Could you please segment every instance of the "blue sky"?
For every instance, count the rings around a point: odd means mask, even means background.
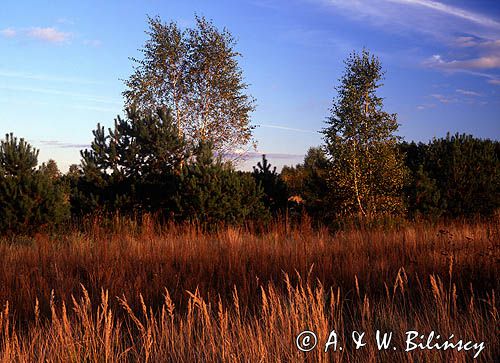
[[[90,143],[96,122],[111,126],[116,115],[122,113],[123,80],[132,73],[132,63],[128,58],[140,56],[139,50],[146,40],[146,16],[158,15],[165,21],[175,20],[183,27],[193,26],[195,13],[211,19],[219,27],[227,27],[238,40],[238,49],[244,56],[239,60],[250,92],[257,99],[257,109],[252,115],[252,123],[259,126],[255,132],[259,153],[267,153],[272,164],[278,165],[299,163],[308,148],[321,144],[321,136],[317,131],[323,128],[337,82],[343,71],[343,61],[351,51],[366,47],[381,58],[387,76],[379,93],[384,97],[386,111],[398,114],[401,135],[407,140],[425,141],[452,132],[464,132],[485,138],[500,139],[500,2],[495,0],[458,1],[406,0],[324,0],[162,1],[158,0],[88,1],[19,1],[3,0],[0,17],[0,134],[11,132],[28,140],[40,150],[40,162],[54,158],[62,170],[80,161],[79,150]],[[241,166],[246,169],[255,161],[255,157]]]

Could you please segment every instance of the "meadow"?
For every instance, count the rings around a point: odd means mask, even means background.
[[[498,303],[500,250],[500,226],[498,219],[470,222],[410,223],[390,228],[371,228],[360,226],[332,232],[325,228],[313,228],[307,219],[296,225],[274,222],[264,228],[224,227],[208,232],[193,224],[160,226],[151,218],[145,218],[140,224],[133,220],[118,217],[104,225],[99,218],[84,220],[78,227],[28,238],[5,239],[0,242],[0,362],[117,362],[134,361],[157,362],[375,362],[472,361],[473,350],[413,350],[405,353],[405,331],[415,330],[427,335],[434,330],[444,337],[485,343],[476,361],[492,362],[500,356]],[[304,353],[296,347],[296,337],[303,329],[315,332],[319,340],[316,349]],[[393,333],[394,348],[379,351],[374,341],[376,330]],[[352,330],[366,332],[366,346],[356,350],[351,338]],[[338,332],[340,350],[324,352],[331,330]]]

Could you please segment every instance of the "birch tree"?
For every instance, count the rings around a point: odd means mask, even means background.
[[[236,41],[227,29],[220,30],[211,22],[202,17],[195,17],[196,24],[193,28],[181,29],[175,22],[165,23],[159,18],[149,18],[149,38],[142,49],[143,59],[132,59],[136,66],[132,75],[125,82],[127,89],[124,93],[126,105],[142,112],[149,112],[157,108],[168,108],[172,110],[172,114],[180,134],[184,135],[189,144],[195,145],[200,142],[212,144],[216,153],[222,156],[227,155],[239,148],[247,146],[252,140],[252,132],[253,128],[250,124],[250,114],[254,109],[254,99],[245,92],[248,86],[243,79],[243,74],[238,62],[240,55],[235,49]]]
[[[379,59],[364,49],[360,55],[354,52],[345,61],[345,70],[336,89],[338,94],[334,100],[324,133],[325,147],[331,163],[330,184],[341,203],[340,208],[342,213],[358,213],[363,216],[372,216],[382,213],[397,213],[403,210],[402,190],[404,182],[405,171],[404,160],[397,147],[398,138],[395,134],[398,128],[397,118],[396,114],[389,114],[383,110],[383,99],[376,94],[384,74]]]

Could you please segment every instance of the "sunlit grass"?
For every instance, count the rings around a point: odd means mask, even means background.
[[[195,226],[177,226],[159,227],[147,220],[140,229],[133,221],[117,219],[113,226],[102,228],[90,221],[80,229],[55,236],[38,235],[31,244],[0,244],[0,301],[3,305],[0,321],[0,357],[4,362],[141,361],[159,362],[236,361],[242,362],[331,361],[470,361],[473,353],[453,350],[404,352],[404,332],[414,330],[427,334],[431,331],[487,344],[478,361],[492,362],[500,353],[497,330],[499,317],[498,306],[499,224],[494,222],[435,225],[415,224],[390,230],[360,228],[331,234],[325,229],[314,230],[307,224],[287,228],[278,223],[269,226],[264,234],[244,228],[226,228],[207,234]],[[352,330],[364,331],[373,342],[375,330],[392,331],[398,349],[379,352],[373,343],[356,352],[350,343],[340,340],[343,351],[324,353],[324,344],[333,328],[345,339]],[[303,353],[295,347],[295,337],[305,328],[316,332],[320,342],[314,351]]]

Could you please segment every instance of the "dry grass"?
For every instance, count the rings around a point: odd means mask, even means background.
[[[141,227],[118,218],[112,226],[104,228],[90,222],[79,232],[73,231],[57,237],[37,236],[32,244],[18,245],[0,244],[0,303],[4,304],[0,318],[0,362],[142,361],[159,362],[233,361],[246,362],[329,361],[470,361],[473,353],[453,350],[404,352],[404,331],[416,330],[426,334],[433,330],[445,337],[450,335],[487,344],[477,360],[491,362],[500,356],[498,336],[498,279],[500,227],[496,222],[470,224],[458,223],[436,226],[417,224],[394,230],[367,230],[363,228],[331,234],[324,230],[314,230],[306,224],[286,230],[279,224],[270,226],[264,234],[241,228],[228,228],[209,234],[192,226],[159,228],[149,221]],[[393,332],[398,350],[378,351],[374,342],[356,352],[351,344],[341,339],[342,351],[324,353],[324,345],[332,328],[342,337],[349,337],[352,330],[365,331],[369,342],[373,342],[376,329]],[[320,339],[317,349],[308,353],[297,351],[294,338],[304,329],[314,330]]]

